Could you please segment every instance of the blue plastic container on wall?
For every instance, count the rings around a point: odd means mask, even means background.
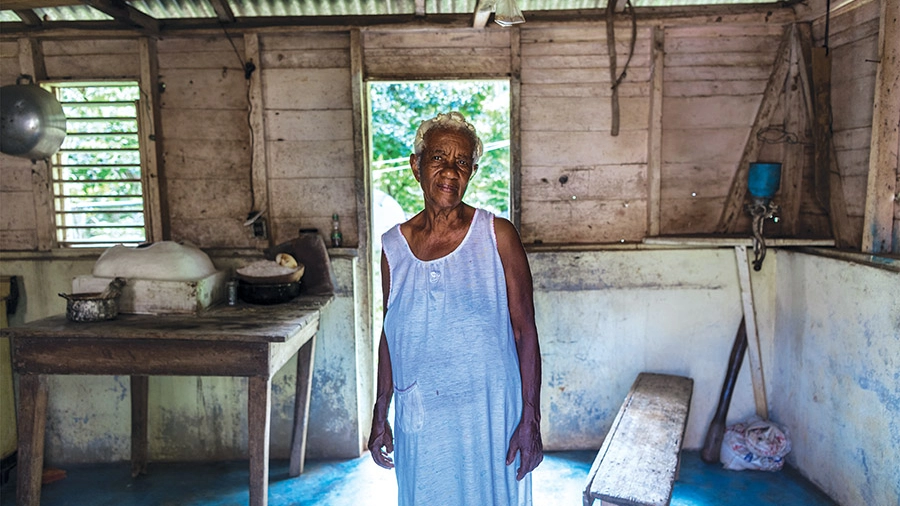
[[[781,170],[782,163],[769,163],[755,162],[749,164],[748,183],[748,190],[753,197],[769,199],[773,198],[780,186]]]

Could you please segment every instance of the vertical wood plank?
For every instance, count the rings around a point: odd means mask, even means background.
[[[350,78],[352,117],[353,159],[356,206],[357,246],[364,258],[372,258],[372,242],[380,239],[373,237],[372,222],[374,217],[371,198],[372,187],[370,166],[368,162],[371,151],[369,129],[368,93],[364,78],[364,54],[362,44],[363,37],[359,28],[350,30]],[[373,297],[373,272],[371,262],[363,261],[358,264],[364,295],[361,303],[363,314],[370,314]],[[364,332],[369,335],[369,324],[365,323]]]
[[[20,66],[22,74],[32,75],[35,83],[46,80],[48,77],[41,43],[39,40],[31,38],[18,38]]]
[[[159,137],[157,131],[160,124],[159,111],[158,59],[156,39],[143,38],[139,39],[140,67],[139,85],[141,98],[138,102],[138,113],[141,154],[143,192],[147,237],[148,241],[159,241],[168,236],[164,232],[163,210],[165,206],[160,189],[160,179],[159,162],[162,158],[161,145],[157,141]]]
[[[751,374],[756,410],[757,415],[764,419],[768,419],[768,412],[764,376],[761,359],[761,355],[753,292],[750,279],[749,262],[750,249],[744,246],[736,246],[735,250],[743,310],[748,342],[747,350]]]
[[[55,216],[51,185],[52,181],[52,175],[49,161],[45,159],[44,163],[35,162],[32,169],[32,186],[35,210],[35,230],[39,251],[48,251],[56,247],[57,243],[55,235]],[[40,42],[29,38],[19,38],[18,42],[19,50],[19,62],[20,74],[32,75],[35,83],[47,79],[47,74]]]
[[[267,494],[268,486],[271,392],[271,379],[266,376],[250,376],[248,383],[248,443],[250,472],[249,477],[249,506],[267,506]]]
[[[269,201],[269,181],[267,169],[267,157],[264,112],[265,105],[263,95],[261,57],[259,38],[258,33],[244,33],[245,58],[247,62],[256,65],[256,69],[252,73],[249,80],[249,93],[248,97],[251,152],[252,211],[261,211],[265,216],[272,217]],[[268,224],[270,228],[267,241],[261,241],[258,246],[265,247],[274,245],[274,239],[277,235],[275,220],[270,219]]]
[[[778,98],[781,94],[789,68],[791,26],[787,26],[784,30],[772,71],[768,80],[764,95],[759,107],[731,185],[730,191],[716,229],[717,233],[735,233],[740,218],[747,189],[747,179],[750,161],[757,156],[760,146],[760,141],[757,137],[758,133],[769,125],[770,120],[778,106]]]
[[[146,474],[148,457],[148,429],[147,425],[148,415],[148,401],[149,385],[148,376],[132,375],[130,379],[131,397],[131,448],[132,478],[142,474]]]
[[[867,186],[862,243],[862,251],[870,253],[900,252],[900,245],[894,243],[892,235],[894,227],[893,222],[895,207],[900,205],[897,201],[898,157],[897,147],[900,132],[900,66],[900,0],[882,0],[878,35],[879,61],[876,76]]]
[[[654,26],[652,30],[650,107],[649,120],[648,147],[648,197],[647,201],[648,213],[648,226],[647,235],[656,237],[660,232],[661,169],[662,165],[662,134],[664,70],[665,49],[664,30],[662,26]]]
[[[22,374],[19,378],[19,405],[17,426],[19,431],[18,439],[16,499],[16,504],[20,506],[39,506],[40,500],[42,474],[47,401],[48,396],[46,387],[40,375],[32,374]]]
[[[522,82],[521,78],[522,66],[521,30],[519,26],[515,26],[511,29],[510,36],[510,133],[510,184],[511,188],[510,207],[510,216],[515,227],[521,231],[522,197],[522,157],[521,134],[521,109],[522,99],[521,92]]]
[[[289,476],[294,477],[299,476],[304,470],[309,413],[309,401],[311,393],[312,374],[314,369],[315,359],[315,346],[316,336],[314,336],[302,346],[297,355],[296,384],[293,429],[290,455]]]
[[[782,110],[784,111],[783,126],[786,133],[795,135],[798,143],[784,143],[781,185],[781,209],[782,229],[789,235],[793,237],[797,236],[800,228],[800,212],[803,193],[803,175],[805,164],[805,149],[804,145],[807,122],[801,86],[802,56],[797,25],[793,24],[791,28],[790,59],[788,75],[782,99]]]

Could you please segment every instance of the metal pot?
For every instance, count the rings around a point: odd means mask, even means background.
[[[0,151],[6,154],[35,160],[48,158],[58,151],[66,135],[66,118],[61,105],[51,93],[34,84],[31,76],[23,75],[18,78],[16,85],[3,86],[0,90]]]
[[[58,294],[67,300],[67,307],[66,316],[68,320],[76,322],[92,322],[115,319],[118,314],[118,303],[117,299],[112,299],[102,298],[100,293],[63,294]]]
[[[283,303],[291,300],[297,297],[300,292],[300,282],[296,282],[269,284],[257,284],[251,283],[241,280],[238,287],[238,295],[244,301],[253,304],[267,305]]]
[[[66,316],[70,321],[79,322],[92,322],[115,319],[118,314],[118,297],[126,282],[125,278],[115,278],[103,292],[66,294],[61,293],[57,294],[67,300],[67,307]]]

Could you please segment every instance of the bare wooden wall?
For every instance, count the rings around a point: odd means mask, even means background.
[[[783,30],[779,25],[724,25],[708,24],[699,26],[670,27],[665,30],[665,63],[663,91],[663,118],[661,200],[661,234],[712,233],[724,205],[771,72]]]
[[[23,38],[0,40],[0,85],[15,84],[20,74],[29,74],[38,82],[46,79],[69,80],[128,79],[137,81],[140,75],[140,59],[137,38],[102,38],[87,40],[50,39],[41,41]],[[0,250],[49,250],[53,245],[53,207],[49,167],[42,161],[33,162],[25,159],[2,155],[0,181]]]
[[[830,21],[828,44],[832,60],[831,90],[832,98],[834,139],[838,169],[841,175],[846,205],[853,237],[858,241],[862,233],[867,184],[875,83],[878,56],[879,2],[867,2],[843,14],[832,17]],[[824,45],[824,19],[820,19],[812,26],[816,45]]]
[[[32,163],[28,160],[1,155],[0,165],[2,172],[0,176],[0,246],[5,250],[38,250],[38,245],[35,211],[35,192],[33,188]],[[14,85],[20,73],[19,52],[19,43],[15,40],[2,40],[0,44],[0,86]],[[35,179],[39,179],[43,172],[37,166],[38,172]]]
[[[611,83],[604,23],[535,23],[511,30],[456,28],[367,28],[360,31],[360,67],[364,79],[518,78],[521,84],[518,99],[521,196],[521,233],[525,243],[590,244],[637,242],[650,235],[706,234],[715,231],[769,78],[789,11],[733,16],[720,23],[703,17],[639,22],[634,53],[618,91],[621,119],[619,135],[611,136]],[[347,29],[299,28],[235,35],[211,33],[164,37],[154,44],[159,82],[160,187],[165,227],[173,240],[188,240],[207,248],[258,248],[267,246],[243,224],[251,210],[263,211],[274,243],[294,238],[299,228],[315,227],[327,235],[332,213],[340,214],[346,246],[364,245],[360,192],[365,190],[355,156],[356,144],[351,32]],[[879,2],[869,1],[832,18],[831,45],[834,56],[834,121],[837,156],[854,237],[860,236],[865,196],[875,65]],[[10,85],[23,69],[46,67],[46,79],[138,78],[141,74],[138,38],[93,39],[82,36],[70,39],[0,39],[0,81]],[[2,156],[0,238],[3,250],[49,250],[51,230],[45,168],[26,160]],[[790,206],[776,198],[797,220],[790,231],[770,224],[771,234],[820,238],[830,234],[826,212],[812,197],[811,152],[807,147]],[[629,51],[630,22],[616,22],[618,64],[620,72]],[[784,125],[798,113],[780,106],[771,123]],[[765,146],[759,157],[782,158],[783,147]],[[737,232],[749,233],[749,218],[742,215]],[[248,80],[242,65],[251,60],[257,68]],[[821,22],[813,30],[821,40]]]
[[[348,245],[358,245],[356,194],[350,68],[350,33],[343,32],[317,32],[260,36],[265,129],[266,165],[273,235],[276,243],[296,237],[299,228],[317,228],[327,236],[331,228],[331,217],[335,212],[341,217],[344,242]]]
[[[168,196],[171,238],[178,241],[186,240],[205,247],[253,247],[251,231],[243,225],[251,208],[250,165],[250,136],[248,115],[247,84],[242,66],[243,54],[237,53],[225,36],[166,38],[158,42],[159,81],[164,90],[160,94],[161,124],[159,129],[162,138],[164,183]],[[234,42],[238,52],[244,47],[240,36]]]
[[[521,233],[524,242],[563,243],[603,243],[640,240],[644,236],[647,210],[646,177],[649,106],[649,29],[640,28],[635,46],[635,53],[620,89],[621,127],[618,137],[611,136],[611,92],[606,33],[602,24],[584,26],[523,28],[521,33],[522,209]],[[628,27],[620,24],[617,52],[623,65],[629,47]]]

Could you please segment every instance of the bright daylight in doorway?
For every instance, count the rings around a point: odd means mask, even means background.
[[[372,246],[374,297],[373,312],[375,341],[380,336],[382,311],[380,292],[381,281],[380,275],[381,235],[394,225],[404,221],[419,212],[423,206],[421,192],[409,168],[409,157],[413,150],[413,138],[420,122],[442,112],[459,111],[474,125],[484,144],[484,153],[480,160],[477,175],[471,180],[464,200],[471,205],[486,209],[500,216],[509,218],[510,200],[510,159],[509,82],[505,80],[369,82],[371,150],[373,229]]]

